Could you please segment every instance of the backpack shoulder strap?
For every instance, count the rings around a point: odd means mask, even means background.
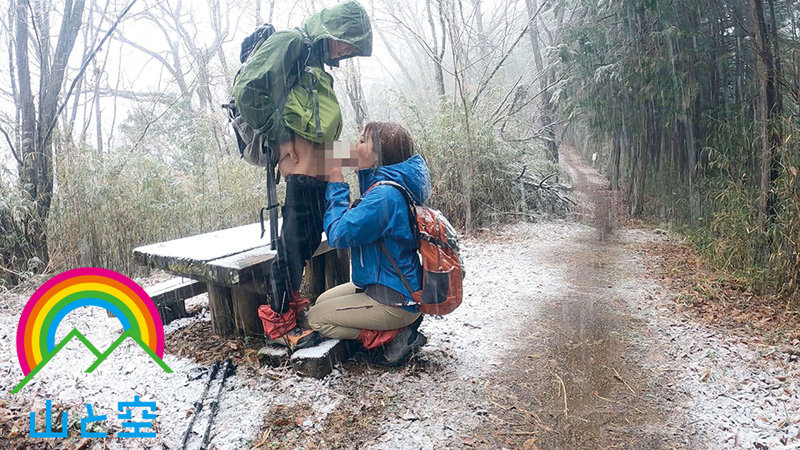
[[[402,185],[394,181],[387,180],[377,181],[370,189],[370,190],[378,186],[384,185],[391,186],[398,190],[403,196],[409,209],[409,222],[412,234],[418,244],[420,237],[417,225],[417,214],[415,206],[415,201],[411,193]]]
[[[302,37],[303,43],[303,53],[300,59],[302,63],[298,65],[298,70],[297,81],[301,77],[303,73],[308,73],[312,79],[311,84],[307,89],[309,95],[313,98],[314,104],[314,109],[316,134],[318,138],[323,137],[323,131],[321,125],[320,109],[318,93],[314,88],[318,80],[317,75],[309,65],[313,44],[309,36],[305,30],[299,27],[294,28],[299,32]]]
[[[380,239],[378,242],[384,254],[387,258],[395,271],[400,276],[401,280],[406,288],[413,297],[414,291],[401,269],[399,267],[395,260],[388,250],[385,244],[384,239]]]
[[[299,32],[302,38],[304,49],[303,53],[301,56],[300,61],[302,61],[302,66],[301,71],[307,67],[310,57],[311,53],[312,43],[309,36],[305,30],[300,27],[295,27],[295,30]]]
[[[377,186],[386,185],[391,186],[398,190],[402,194],[410,208],[415,205],[415,201],[411,193],[402,185],[394,181],[388,180],[382,180],[375,183],[370,189],[371,189]]]
[[[384,185],[391,186],[398,190],[403,196],[409,208],[409,218],[411,231],[419,247],[419,231],[416,224],[416,211],[413,197],[409,191],[403,186],[396,182],[388,180],[382,180],[372,185],[367,192],[378,186]],[[385,241],[382,237],[378,242],[382,251],[392,266],[395,271],[400,277],[403,284],[413,298],[414,291],[406,277],[385,245]]]

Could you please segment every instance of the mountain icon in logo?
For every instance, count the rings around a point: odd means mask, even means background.
[[[96,358],[94,362],[86,369],[85,373],[92,373],[128,339],[134,342],[160,367],[167,373],[173,373],[172,369],[135,335],[132,329],[125,330],[104,352],[100,352],[82,333],[74,327],[55,347],[20,383],[11,390],[11,394],[16,394],[40,372],[71,340],[76,339],[86,347]]]

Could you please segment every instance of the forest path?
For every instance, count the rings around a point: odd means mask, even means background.
[[[796,362],[787,362],[776,348],[760,344],[758,336],[744,336],[727,329],[716,329],[673,311],[675,295],[648,271],[657,262],[643,249],[667,243],[673,238],[633,225],[617,229],[617,222],[627,222],[621,194],[608,191],[607,181],[570,148],[563,147],[562,163],[571,175],[579,204],[575,222],[523,224],[500,228],[465,242],[467,272],[464,306],[442,320],[426,319],[421,328],[430,342],[410,366],[390,371],[347,362],[341,369],[349,387],[319,431],[325,445],[352,448],[512,448],[537,449],[582,448],[791,448],[798,443],[798,383],[800,368]],[[300,443],[320,442],[307,435]]]
[[[540,267],[549,268],[550,295],[537,298],[539,312],[535,321],[529,323],[529,337],[521,342],[516,352],[510,354],[502,372],[496,378],[500,384],[498,405],[506,405],[501,420],[531,430],[530,438],[522,432],[505,434],[502,444],[513,447],[520,445],[535,448],[668,448],[692,446],[697,431],[681,426],[688,421],[673,410],[678,393],[664,382],[670,375],[668,365],[660,364],[658,352],[654,352],[659,338],[649,329],[645,315],[652,313],[663,290],[648,277],[638,247],[645,242],[659,241],[660,236],[643,229],[617,229],[618,223],[626,217],[625,206],[621,193],[608,190],[608,180],[578,156],[573,148],[562,146],[560,163],[570,174],[578,203],[575,220],[585,226],[573,229],[561,239],[541,248],[523,250],[541,252],[537,257]]]
[[[466,269],[463,306],[442,319],[427,317],[420,328],[430,341],[409,364],[392,370],[356,360],[346,361],[323,380],[298,377],[290,367],[272,368],[253,361],[259,342],[212,338],[205,295],[192,300],[193,316],[169,324],[166,360],[176,372],[171,376],[130,371],[130,360],[122,359],[108,368],[126,373],[88,379],[80,371],[67,377],[60,370],[75,366],[70,358],[38,381],[38,387],[19,397],[0,396],[0,448],[46,448],[25,439],[31,405],[49,397],[80,412],[85,400],[109,407],[126,392],[159,399],[159,434],[153,445],[177,449],[202,380],[187,378],[207,365],[205,359],[231,353],[238,366],[222,397],[210,444],[216,449],[335,448],[371,449],[508,448],[539,449],[582,448],[715,448],[800,449],[800,364],[798,356],[762,342],[756,334],[711,326],[674,308],[680,298],[660,277],[657,267],[664,264],[652,250],[675,244],[677,239],[628,223],[620,196],[605,189],[607,181],[567,147],[562,147],[562,162],[571,175],[579,204],[574,220],[519,224],[487,230],[462,242]],[[6,392],[19,378],[13,343],[19,314],[32,291],[0,297],[0,372]],[[113,338],[118,323],[99,310],[71,316],[75,326],[93,333],[92,343]],[[142,443],[119,438],[108,443],[110,448],[141,448]],[[7,432],[23,437],[5,440]],[[99,441],[89,448],[105,448]]]

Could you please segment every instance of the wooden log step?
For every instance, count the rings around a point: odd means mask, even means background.
[[[318,378],[323,378],[331,373],[336,364],[350,357],[353,351],[355,341],[350,341],[334,339],[328,339],[316,346],[295,351],[290,358],[291,365],[300,375]]]
[[[288,349],[284,347],[279,347],[267,345],[262,348],[258,351],[257,356],[261,366],[279,367],[289,360],[289,356]]]

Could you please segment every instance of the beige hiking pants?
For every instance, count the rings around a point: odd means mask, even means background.
[[[400,307],[387,306],[375,301],[363,292],[356,293],[356,286],[350,282],[331,289],[320,295],[315,304],[308,312],[307,316],[310,327],[324,336],[339,339],[358,339],[361,329],[377,330],[382,331],[403,328],[411,324],[419,317],[419,313],[409,312]]]

